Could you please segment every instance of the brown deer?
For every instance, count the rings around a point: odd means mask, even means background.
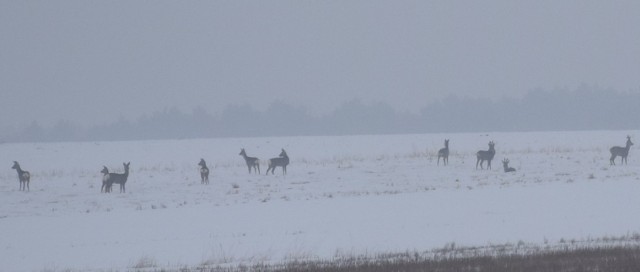
[[[267,176],[269,172],[270,169],[272,174],[274,174],[275,168],[279,166],[282,167],[283,171],[283,175],[286,175],[286,168],[289,163],[289,158],[285,150],[283,148],[282,151],[277,158],[273,158],[269,159],[268,164],[268,168],[266,172]]]
[[[128,163],[123,163],[124,169],[124,173],[120,174],[121,173],[109,173],[106,178],[107,179],[106,184],[106,192],[111,192],[111,188],[113,183],[121,185],[120,186],[120,193],[126,193],[126,190],[125,185],[127,181],[129,174],[129,170],[130,162]]]
[[[201,184],[209,184],[209,169],[206,164],[205,160],[201,158],[200,162],[197,164],[201,167],[200,170],[201,180]]]
[[[477,152],[477,157],[476,170],[479,164],[482,170],[483,169],[484,169],[482,164],[485,160],[488,162],[487,167],[487,169],[491,169],[491,162],[495,155],[495,148],[494,150],[495,143],[491,140],[488,145],[489,145],[489,149],[488,151],[484,151],[482,150]]]
[[[103,175],[102,181],[101,194],[102,192],[106,193],[111,191],[111,188],[109,182],[109,178],[110,176],[108,168],[105,166],[102,167],[104,168],[100,171]]]
[[[29,185],[30,179],[30,173],[27,171],[22,170],[18,162],[14,160],[14,163],[12,167],[13,170],[14,168],[17,172],[20,185],[20,190],[24,191],[25,189],[29,191],[30,191]]]
[[[516,170],[515,168],[511,167],[508,166],[509,162],[509,160],[505,158],[505,160],[504,158],[502,162],[503,164],[504,170],[506,173],[511,172],[515,172]]]
[[[255,174],[256,170],[258,174],[260,174],[259,161],[259,159],[255,157],[248,157],[246,153],[244,148],[242,148],[240,153],[238,154],[242,156],[243,156],[244,159],[248,168],[249,173],[251,173],[251,169],[253,168]]]
[[[627,136],[627,140],[626,145],[623,149],[623,147],[615,146],[611,148],[610,149],[611,156],[610,159],[610,165],[615,165],[615,159],[617,156],[621,156],[621,164],[627,164],[627,158],[630,148],[633,144],[630,139],[630,136]]]
[[[449,148],[449,139],[445,139],[444,146],[445,144],[445,147],[439,150],[438,153],[438,160],[437,164],[439,165],[440,158],[442,157],[443,159],[443,165],[447,165],[448,164]]]

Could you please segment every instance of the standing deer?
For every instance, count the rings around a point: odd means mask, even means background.
[[[102,194],[102,192],[106,193],[111,191],[111,188],[109,182],[109,178],[110,176],[108,168],[105,166],[102,167],[104,168],[100,171],[103,175],[101,191]]]
[[[201,180],[201,184],[209,184],[209,169],[206,164],[205,160],[201,158],[200,162],[197,164],[201,167],[200,170]]]
[[[611,148],[610,149],[611,156],[610,159],[610,165],[615,165],[615,159],[617,156],[621,156],[621,164],[623,163],[627,164],[627,158],[630,148],[633,144],[630,139],[630,136],[627,136],[627,140],[626,145],[623,149],[623,147],[615,146]]]
[[[19,191],[20,190],[24,191],[26,188],[26,190],[30,190],[29,186],[30,178],[30,173],[27,171],[22,170],[18,162],[14,160],[14,163],[12,167],[12,169],[16,169],[18,176],[20,187]]]
[[[251,173],[251,169],[253,168],[255,174],[256,170],[258,174],[260,174],[259,161],[259,159],[255,157],[248,157],[246,153],[244,148],[242,148],[240,153],[238,154],[242,156],[243,156],[244,159],[248,168],[249,173]]]
[[[491,140],[488,145],[489,145],[489,149],[488,151],[484,151],[482,150],[477,152],[477,157],[476,170],[479,164],[482,170],[483,169],[484,169],[482,165],[485,160],[488,162],[487,167],[487,169],[491,169],[491,162],[495,155],[495,148],[494,150],[495,143]]]
[[[289,163],[289,158],[287,154],[283,148],[282,151],[277,158],[273,158],[269,159],[268,164],[268,168],[266,172],[267,176],[269,172],[270,169],[272,174],[274,174],[274,171],[276,167],[280,166],[283,170],[283,174],[287,175],[286,174],[286,168]]]
[[[443,165],[447,165],[448,164],[449,148],[449,139],[445,139],[444,146],[445,144],[445,147],[439,150],[438,153],[438,166],[441,156],[443,159]]]
[[[511,167],[508,166],[509,160],[505,158],[505,160],[504,158],[502,162],[503,164],[504,170],[506,173],[511,172],[515,172],[516,170],[515,168]]]
[[[106,187],[106,192],[111,192],[111,188],[113,183],[121,185],[120,186],[120,191],[121,193],[126,192],[125,185],[128,179],[130,162],[128,163],[123,163],[125,172],[123,174],[117,173],[109,173],[107,178]]]

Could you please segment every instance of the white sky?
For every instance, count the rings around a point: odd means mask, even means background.
[[[63,119],[82,124],[111,122],[122,116],[133,119],[173,105],[187,112],[200,105],[211,113],[219,112],[228,104],[248,104],[262,110],[275,100],[305,107],[315,114],[327,113],[346,100],[383,101],[400,110],[416,112],[430,102],[450,95],[485,97],[519,96],[532,89],[574,88],[581,84],[596,85],[621,91],[640,91],[640,1],[83,1],[0,1],[0,127],[21,126],[34,120],[47,125]]]

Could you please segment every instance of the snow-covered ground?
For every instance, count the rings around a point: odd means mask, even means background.
[[[75,270],[124,270],[129,268],[194,266],[202,264],[251,263],[307,258],[325,258],[353,254],[372,254],[411,250],[427,250],[448,244],[477,245],[524,242],[541,244],[566,239],[583,239],[640,232],[640,151],[632,146],[628,165],[609,166],[609,147],[624,145],[627,135],[640,135],[637,131],[592,131],[585,132],[478,133],[370,136],[249,138],[122,142],[0,144],[0,195],[0,263],[2,271]],[[102,165],[114,172],[123,172],[122,163],[131,161],[131,173],[123,194],[115,184],[112,194],[100,193]],[[487,149],[489,140],[497,142],[493,170],[475,170],[475,152]],[[283,147],[292,159],[285,177],[279,167],[274,175],[264,175],[266,160],[279,154]],[[11,167],[14,159],[32,174],[31,192],[18,191],[17,173]],[[239,152],[244,147],[249,155],[262,159],[262,175],[250,174]],[[446,138],[450,139],[450,166],[437,165],[437,153]],[[209,185],[200,184],[197,162],[204,157],[212,171]],[[501,161],[508,157],[517,173],[503,173]]]

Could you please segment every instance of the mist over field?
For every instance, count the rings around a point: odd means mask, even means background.
[[[379,134],[480,132],[590,130],[627,130],[640,128],[640,119],[632,117],[640,115],[640,94],[599,89],[595,87],[582,86],[574,90],[547,91],[539,90],[529,92],[521,99],[504,98],[495,100],[487,99],[461,98],[452,96],[426,106],[418,113],[409,113],[396,110],[384,102],[368,103],[358,100],[346,102],[329,114],[318,116],[313,115],[304,107],[293,106],[284,102],[274,102],[265,111],[259,111],[248,105],[229,105],[217,114],[212,114],[209,109],[197,108],[190,112],[169,108],[131,120],[122,117],[116,122],[102,125],[80,126],[67,121],[61,121],[52,126],[43,126],[34,121],[25,129],[3,135],[2,142],[91,141],[204,138],[213,137],[244,137]]]
[[[612,2],[588,1],[485,2],[465,1],[355,1],[343,2],[247,1],[182,2],[160,1],[153,3],[121,1],[102,2],[66,1],[62,3],[7,1],[0,4],[0,137],[1,142],[66,141],[201,138],[206,137],[371,134],[441,132],[624,129],[640,128],[635,120],[640,93],[640,27],[640,18],[633,11],[640,9],[640,3],[629,1]]]

